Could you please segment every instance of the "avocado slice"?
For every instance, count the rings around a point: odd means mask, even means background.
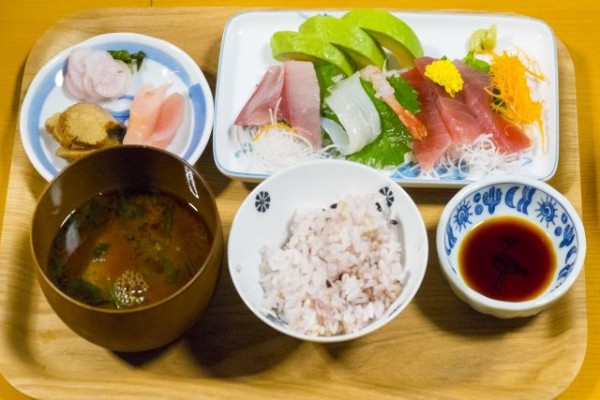
[[[299,33],[311,34],[317,36],[326,42],[336,45],[350,56],[358,67],[362,68],[368,65],[375,65],[382,68],[386,59],[386,55],[378,43],[362,29],[355,25],[350,24],[345,21],[326,15],[316,15],[307,19],[299,28]]]
[[[375,41],[388,50],[394,55],[400,65],[406,67],[410,67],[414,66],[414,59],[423,55],[423,50],[422,45],[412,28],[403,21],[387,11],[372,9],[357,9],[344,14],[340,19],[351,25],[357,26],[363,29],[371,35]]]
[[[293,60],[297,60],[310,61],[316,64],[328,63],[337,67],[341,73],[347,76],[352,75],[356,70],[351,59],[334,45],[313,34],[290,31],[278,31],[272,35],[270,42],[272,54],[275,59],[280,61]]]

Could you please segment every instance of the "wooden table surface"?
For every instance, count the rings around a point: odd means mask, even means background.
[[[565,399],[600,399],[600,307],[600,242],[598,233],[598,200],[597,189],[600,172],[593,161],[600,152],[595,144],[600,138],[600,112],[600,57],[596,41],[600,33],[596,20],[600,12],[600,4],[595,0],[586,1],[578,0],[568,2],[553,0],[542,2],[525,2],[517,0],[484,3],[480,1],[468,0],[457,1],[424,0],[418,3],[404,1],[360,0],[335,0],[326,2],[311,0],[293,0],[284,3],[279,0],[226,0],[218,2],[207,0],[89,0],[49,2],[45,0],[31,0],[27,2],[1,2],[0,7],[0,52],[2,60],[0,64],[0,86],[3,90],[0,102],[0,216],[3,220],[7,181],[16,129],[23,68],[29,51],[44,31],[62,18],[85,9],[126,6],[131,7],[222,6],[320,8],[345,8],[365,6],[404,10],[469,10],[518,13],[541,19],[547,22],[569,51],[575,67],[579,132],[582,193],[583,197],[583,216],[588,238],[588,249],[585,274],[588,312],[588,345],[585,359],[578,375],[561,397]],[[21,399],[28,398],[11,387],[9,383],[0,376],[0,399]]]

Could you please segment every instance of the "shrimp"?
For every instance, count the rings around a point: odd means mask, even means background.
[[[372,83],[377,97],[381,98],[397,115],[400,120],[407,128],[414,139],[421,140],[429,134],[424,124],[413,114],[404,108],[398,101],[394,95],[394,89],[387,80],[381,70],[376,66],[371,65],[364,68],[360,71],[361,78]]]

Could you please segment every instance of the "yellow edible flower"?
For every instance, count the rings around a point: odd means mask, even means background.
[[[424,75],[437,84],[444,87],[445,91],[452,97],[458,92],[462,90],[464,82],[458,70],[450,60],[446,59],[441,59],[433,62],[426,66]]]

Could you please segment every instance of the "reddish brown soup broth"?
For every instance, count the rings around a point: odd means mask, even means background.
[[[50,277],[59,288],[72,297],[91,305],[109,308],[128,308],[157,302],[173,294],[189,281],[203,263],[208,255],[212,238],[205,222],[192,207],[171,194],[160,192],[126,193],[116,191],[95,196],[72,213],[63,224],[55,239],[49,261]]]
[[[513,217],[496,217],[477,224],[464,238],[459,250],[458,263],[460,273],[469,287],[486,296],[494,299],[506,301],[521,301],[533,299],[543,293],[553,279],[556,269],[556,254],[552,243],[547,233],[535,225],[525,219]]]

